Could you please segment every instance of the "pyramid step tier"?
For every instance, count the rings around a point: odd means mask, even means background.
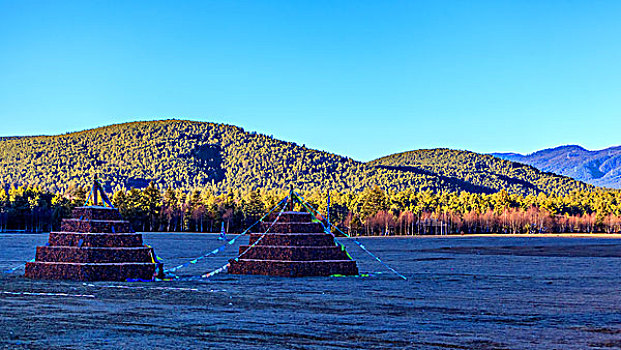
[[[243,274],[266,275],[286,277],[320,276],[341,275],[358,275],[358,269],[354,260],[329,260],[307,261],[260,260],[252,259],[241,259],[237,260],[231,259],[228,272],[232,274]]]
[[[63,219],[61,225],[61,231],[70,232],[89,232],[106,233],[129,232],[134,232],[129,222],[122,220],[91,220],[69,219]]]
[[[329,246],[270,246],[256,245],[250,249],[243,255],[242,259],[269,260],[309,261],[320,260],[348,260],[349,258],[345,252],[335,245]],[[248,245],[242,245],[239,249],[240,255],[246,251],[249,247]]]
[[[303,222],[310,223],[313,217],[310,213],[306,212],[296,212],[286,211],[281,213],[278,222],[300,222],[305,223]],[[273,213],[263,222],[270,223],[275,221],[278,216],[278,213]]]
[[[250,234],[249,243],[251,245],[258,241],[257,246],[261,245],[272,246],[335,246],[333,237],[324,233],[268,233],[266,234],[255,233]]]
[[[61,280],[96,281],[124,281],[129,277],[132,279],[151,280],[156,268],[156,264],[150,263],[78,263],[56,262],[30,262],[26,264],[26,276],[30,278],[42,279]]]
[[[94,233],[72,232],[51,232],[49,235],[49,246],[74,246],[97,247],[143,247],[143,242],[142,235],[138,233]]]
[[[120,213],[117,209],[110,208],[98,206],[90,206],[88,207],[77,207],[73,209],[72,214],[73,218],[81,220],[122,220]]]
[[[261,225],[261,232],[266,232],[269,228],[269,232],[278,233],[321,233],[325,231],[321,223],[305,222],[284,222],[278,221],[272,226],[273,222],[263,222]]]
[[[51,246],[38,246],[36,252],[36,261],[41,262],[63,262],[86,263],[128,263],[132,262],[141,263],[153,263],[153,253],[152,248],[148,247],[73,247]]]

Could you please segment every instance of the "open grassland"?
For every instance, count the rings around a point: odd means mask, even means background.
[[[0,348],[15,349],[185,349],[189,348],[304,349],[601,349],[621,347],[621,295],[617,292],[621,281],[621,239],[554,237],[547,235],[542,237],[523,236],[404,238],[361,238],[363,244],[408,277],[407,281],[396,278],[349,242],[344,241],[363,272],[385,272],[367,277],[289,279],[258,276],[217,275],[210,280],[145,283],[31,281],[17,275],[0,274]],[[145,238],[170,267],[187,261],[219,245],[214,234],[146,234]],[[47,241],[47,235],[15,235],[1,235],[0,268],[4,270],[33,257],[34,247]],[[235,247],[222,254],[178,272],[185,276],[194,276],[218,267],[235,254]]]

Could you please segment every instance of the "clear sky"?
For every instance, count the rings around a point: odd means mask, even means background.
[[[422,148],[446,147],[484,152],[504,151],[527,152],[563,144],[579,144],[591,150],[621,144],[621,1],[357,1],[74,1],[0,1],[0,135],[57,134],[127,121],[176,118],[229,123],[315,148],[366,160],[392,153]]]

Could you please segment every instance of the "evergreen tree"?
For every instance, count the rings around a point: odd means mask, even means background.
[[[367,190],[362,193],[362,198],[363,204],[361,210],[361,215],[364,217],[368,217],[374,215],[380,211],[384,211],[388,209],[388,204],[385,192],[377,186],[374,186],[371,190]]]
[[[246,216],[246,220],[247,224],[251,224],[262,216],[265,211],[265,207],[260,194],[258,191],[251,190],[245,199],[243,208]]]
[[[162,199],[160,191],[156,188],[153,182],[150,182],[149,186],[148,186],[142,191],[142,195],[143,207],[148,217],[148,227],[151,232],[157,227],[157,217],[159,213],[161,206],[161,199]]]

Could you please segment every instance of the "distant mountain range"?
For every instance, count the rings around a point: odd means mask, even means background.
[[[597,186],[621,189],[621,146],[613,147],[601,150],[591,151],[576,145],[568,145],[538,151],[531,154],[525,155],[514,153],[493,153],[492,155],[506,160],[528,164],[542,171],[549,172],[571,177],[578,180]]]
[[[517,194],[560,193],[591,189],[591,185],[567,177],[540,171],[530,166],[472,152],[446,149],[419,150],[391,155],[366,163],[323,151],[310,149],[292,142],[282,141],[266,135],[246,131],[240,127],[222,124],[176,120],[163,120],[120,124],[55,136],[37,136],[0,139],[0,186],[30,184],[54,190],[62,190],[71,185],[86,186],[96,174],[103,180],[108,191],[131,187],[142,188],[152,181],[161,187],[169,186],[188,189],[207,186],[220,193],[232,189],[285,188],[292,183],[301,190],[325,189],[358,191],[374,186],[397,191],[409,189],[417,191],[466,191],[476,193],[493,193],[502,190]]]

